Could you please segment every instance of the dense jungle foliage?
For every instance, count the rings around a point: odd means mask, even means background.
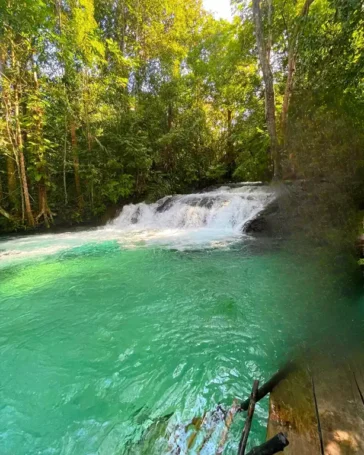
[[[361,202],[364,156],[364,8],[361,0],[245,0],[232,4],[235,14],[232,22],[216,19],[204,9],[200,0],[0,0],[0,89],[1,105],[0,128],[0,231],[56,223],[76,223],[97,218],[110,206],[130,200],[155,199],[169,193],[180,192],[230,180],[309,179],[331,179]]]

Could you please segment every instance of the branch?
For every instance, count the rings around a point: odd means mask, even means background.
[[[258,402],[274,389],[278,384],[297,368],[296,362],[289,361],[262,386],[261,386],[257,392],[256,401]],[[250,402],[250,397],[241,403],[240,410],[244,411],[248,410]]]
[[[4,209],[0,206],[0,214],[7,218],[7,219],[11,220],[13,219],[11,215]]]
[[[254,413],[257,396],[259,381],[255,379],[253,386],[249,404],[248,413],[244,428],[242,434],[239,446],[238,455],[244,455],[251,426]]]

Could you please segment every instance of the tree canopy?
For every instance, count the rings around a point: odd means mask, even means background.
[[[334,178],[347,185],[359,187],[363,172],[364,34],[363,6],[361,0],[270,0],[236,1],[234,21],[218,20],[204,10],[201,0],[0,0],[0,230],[49,225],[55,222],[77,223],[100,217],[109,206],[132,200],[151,199],[229,180],[263,180],[287,178]]]

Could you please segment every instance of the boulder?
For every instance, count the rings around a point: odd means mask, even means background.
[[[271,236],[275,234],[279,230],[281,214],[280,213],[280,208],[278,200],[276,199],[260,212],[256,216],[245,223],[243,227],[243,233],[251,235],[258,235]]]

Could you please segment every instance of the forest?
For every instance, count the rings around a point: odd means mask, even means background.
[[[99,219],[109,207],[132,201],[153,200],[168,194],[185,192],[228,181],[269,181],[303,179],[334,181],[339,191],[346,190],[361,204],[364,163],[364,14],[362,0],[242,0],[232,4],[235,11],[233,21],[219,20],[203,8],[201,0],[0,0],[0,232],[58,224],[75,224]]]
[[[364,0],[224,0],[232,12],[230,19],[219,18],[206,0],[0,0],[0,455],[234,455],[283,454],[287,455],[364,454],[364,293]]]

